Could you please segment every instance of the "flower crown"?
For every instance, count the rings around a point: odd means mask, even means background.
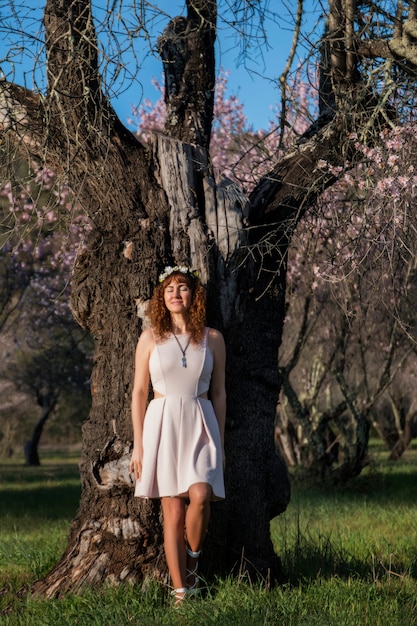
[[[163,271],[159,276],[159,282],[161,283],[169,276],[174,272],[178,272],[191,275],[193,278],[197,278],[198,274],[197,270],[190,268],[186,266],[179,266],[177,265],[173,267],[171,266],[166,266]]]

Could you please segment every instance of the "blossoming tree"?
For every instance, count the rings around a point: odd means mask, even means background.
[[[309,475],[331,476],[332,480],[345,480],[358,474],[368,461],[368,431],[372,425],[395,455],[404,450],[405,440],[411,433],[411,422],[415,415],[414,378],[417,366],[415,355],[416,327],[411,303],[415,288],[415,221],[412,209],[417,188],[415,152],[415,126],[411,124],[383,130],[379,144],[370,148],[357,140],[358,153],[364,157],[321,197],[316,208],[300,223],[293,241],[288,277],[288,312],[280,358],[280,370],[283,381],[276,434],[288,463],[308,468]],[[330,165],[323,161],[319,166],[326,169]],[[399,411],[404,411],[404,421],[399,418]]]
[[[92,341],[74,321],[68,302],[70,278],[77,250],[88,227],[84,214],[75,207],[68,188],[54,187],[55,174],[49,169],[31,172],[21,162],[13,175],[11,167],[8,177],[0,191],[0,202],[2,207],[3,243],[0,252],[0,296],[2,305],[0,315],[0,329],[3,336],[13,337],[13,358],[1,375],[17,390],[26,392],[39,407],[40,413],[32,434],[25,446],[26,464],[39,465],[38,444],[45,424],[60,402],[71,406],[73,416],[88,405],[88,384],[91,367]],[[9,429],[16,416],[12,415],[5,426]]]

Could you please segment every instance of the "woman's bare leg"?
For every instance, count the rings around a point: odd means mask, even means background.
[[[184,534],[185,518],[185,502],[183,498],[175,497],[165,497],[161,499],[164,521],[164,546],[167,563],[174,589],[186,588],[186,550]],[[180,596],[177,600],[184,594],[177,594]]]
[[[210,485],[205,483],[194,483],[189,490],[189,504],[186,513],[185,522],[186,534],[189,547],[193,552],[200,552],[208,525],[210,517],[210,505],[212,494],[212,489]],[[187,554],[187,570],[190,572],[196,571],[197,559]],[[194,586],[197,581],[195,575],[187,577],[187,582],[189,586]]]
[[[212,489],[210,485],[206,483],[194,483],[189,490],[189,505],[187,509],[185,520],[186,533],[189,546],[192,551],[200,551],[207,529],[210,517],[210,505],[212,494]]]

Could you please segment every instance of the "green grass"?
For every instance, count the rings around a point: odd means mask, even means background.
[[[293,581],[300,580],[300,575],[311,578],[315,576],[359,576],[363,579],[396,578],[404,577],[417,578],[417,450],[410,450],[400,463],[388,462],[380,453],[372,466],[364,470],[363,474],[343,487],[333,488],[312,486],[294,489],[291,502],[285,514],[274,520],[272,526],[272,536],[277,552],[284,556],[286,569]]]
[[[0,589],[8,588],[15,590],[41,576],[52,567],[64,550],[70,521],[75,514],[81,491],[76,457],[61,454],[61,457],[44,457],[40,468],[31,468],[23,465],[23,459],[19,462],[3,461],[0,465]]]
[[[129,587],[92,589],[57,600],[34,598],[25,593],[16,598],[16,591],[47,572],[63,553],[70,521],[77,508],[80,491],[76,457],[47,457],[40,468],[27,468],[16,462],[0,462],[0,589],[4,589],[0,601],[0,623],[9,626],[91,626],[210,625],[351,626],[417,626],[417,448],[412,448],[398,464],[386,460],[387,455],[374,443],[375,462],[356,479],[342,488],[294,484],[291,502],[285,514],[272,521],[271,529],[272,538],[289,578],[288,585],[268,591],[259,584],[251,584],[243,577],[216,581],[208,590],[207,596],[174,608],[167,592],[157,583],[150,583],[143,589]],[[1,615],[1,609],[12,606],[12,612]]]

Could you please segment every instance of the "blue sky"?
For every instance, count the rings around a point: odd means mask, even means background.
[[[230,94],[237,95],[242,103],[249,123],[256,129],[268,127],[268,121],[273,118],[273,107],[279,100],[278,79],[286,63],[292,41],[294,17],[291,7],[296,3],[291,0],[266,0],[270,12],[274,11],[273,19],[266,20],[264,26],[268,40],[268,45],[257,45],[253,40],[245,56],[242,52],[242,39],[236,36],[236,32],[219,19],[218,26],[218,40],[216,46],[216,59],[217,69],[229,70],[228,88]],[[137,72],[133,57],[125,56],[126,70],[133,76],[124,89],[120,89],[121,77],[114,87],[119,94],[111,100],[119,117],[125,125],[132,112],[132,105],[138,105],[143,97],[155,100],[159,97],[152,83],[153,78],[162,80],[162,65],[157,55],[149,52],[148,44],[140,37],[134,39],[135,50],[141,66]],[[151,22],[151,35],[159,35],[168,21],[168,12],[172,15],[180,14],[184,4],[178,0],[158,0],[154,18]],[[25,13],[29,16],[32,31],[36,32],[40,25],[43,8],[45,3],[38,0],[23,0],[22,4],[30,9]],[[306,31],[312,31],[316,20],[320,14],[318,0],[304,0],[305,17],[303,25]],[[17,56],[15,68],[15,81],[32,89],[29,60],[19,65]],[[10,46],[10,42],[0,31],[0,60],[4,57]],[[304,55],[309,46],[307,41],[300,49],[300,57]],[[3,70],[6,74],[11,70],[9,65],[1,63]],[[157,15],[157,10],[166,11],[166,16]],[[104,9],[103,3],[99,3],[98,12]],[[0,30],[4,28],[6,19],[0,16],[3,26]]]

